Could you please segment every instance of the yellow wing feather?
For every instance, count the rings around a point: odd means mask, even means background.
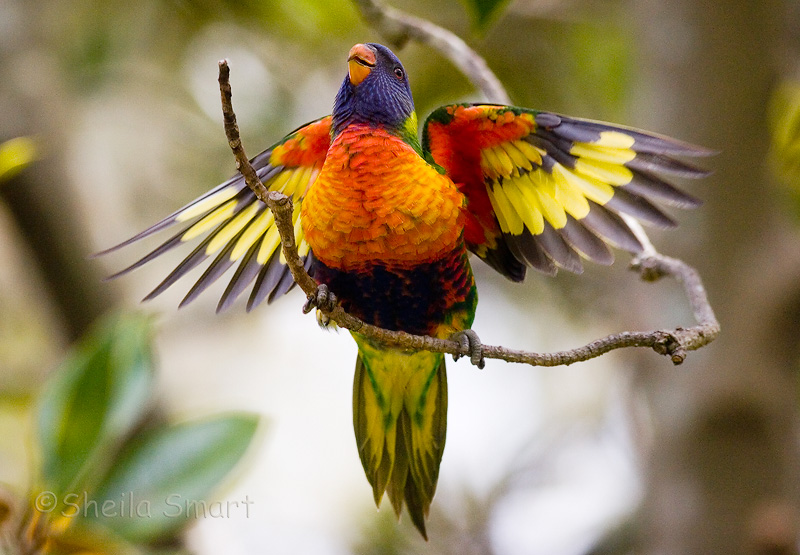
[[[244,289],[255,280],[255,284],[248,305],[248,311],[264,299],[271,300],[293,286],[282,255],[277,255],[280,245],[280,239],[271,213],[246,186],[241,176],[237,175],[131,239],[105,252],[110,252],[178,223],[186,224],[182,231],[146,256],[116,275],[121,275],[179,245],[201,238],[201,242],[147,298],[155,297],[209,256],[219,253],[187,295],[182,304],[188,303],[237,261],[239,266],[218,306],[219,310],[227,308]],[[307,191],[316,179],[324,162],[330,142],[330,115],[299,128],[270,149],[256,156],[251,163],[267,189],[280,191],[289,196],[294,204],[294,221],[301,257],[311,256],[308,244],[303,241],[300,208]]]

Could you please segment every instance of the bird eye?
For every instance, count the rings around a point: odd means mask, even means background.
[[[404,77],[404,72],[402,68],[398,67],[394,69],[394,72],[395,76],[399,79],[403,79]]]

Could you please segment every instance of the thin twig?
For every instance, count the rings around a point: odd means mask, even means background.
[[[650,347],[660,354],[669,356],[674,364],[680,364],[685,359],[687,351],[697,349],[712,341],[720,331],[699,276],[695,270],[683,262],[652,252],[633,260],[632,268],[641,272],[644,279],[654,280],[664,276],[672,276],[682,282],[698,323],[694,327],[646,332],[624,332],[607,336],[572,350],[543,354],[508,349],[504,347],[483,345],[484,357],[538,366],[550,366],[567,365],[597,357],[612,350],[628,347]],[[280,234],[284,257],[296,282],[309,298],[314,298],[317,292],[317,283],[308,275],[298,254],[292,223],[293,206],[291,200],[279,192],[267,190],[258,178],[243,149],[231,101],[228,61],[222,59],[219,63],[219,79],[226,136],[239,168],[249,188],[272,210],[277,228]],[[388,345],[410,350],[424,350],[466,357],[470,354],[459,342],[383,329],[366,323],[345,312],[339,304],[331,310],[319,309],[341,327]]]
[[[450,60],[482,93],[485,101],[503,104],[512,104],[502,84],[489,68],[485,60],[472,49],[459,37],[450,31],[425,20],[383,4],[378,0],[354,0],[354,3],[366,21],[381,33],[392,46],[399,48],[412,39],[429,46]]]
[[[643,249],[642,254],[649,256],[658,254],[657,250],[649,238],[640,222],[633,217],[625,213],[621,213],[620,216],[642,245]]]

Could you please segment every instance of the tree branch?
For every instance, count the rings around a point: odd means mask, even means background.
[[[376,29],[395,47],[400,48],[411,38],[432,48],[446,57],[479,89],[486,101],[502,104],[512,104],[502,84],[489,68],[485,60],[472,49],[459,37],[450,31],[425,20],[383,4],[378,0],[353,0],[365,20]]]
[[[692,327],[644,332],[624,332],[607,336],[575,349],[544,354],[508,349],[501,346],[483,345],[483,357],[538,366],[551,366],[566,365],[591,359],[616,349],[628,347],[650,347],[660,354],[669,356],[674,364],[682,363],[688,351],[697,349],[711,342],[718,335],[720,328],[709,302],[700,278],[696,271],[682,261],[661,255],[651,248],[633,261],[630,268],[640,272],[643,279],[653,281],[665,276],[672,276],[682,283],[698,324]],[[294,279],[310,300],[316,297],[317,284],[306,271],[297,250],[292,221],[293,207],[290,199],[277,191],[268,191],[258,178],[244,151],[231,101],[230,70],[226,59],[219,62],[219,78],[225,133],[239,169],[253,193],[272,210],[281,239],[283,254]],[[366,323],[344,311],[338,304],[331,311],[321,307],[321,312],[341,327],[388,345],[410,350],[423,350],[446,353],[457,356],[470,356],[469,352],[459,342],[380,328]]]

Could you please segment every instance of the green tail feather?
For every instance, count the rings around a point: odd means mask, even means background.
[[[413,523],[427,540],[425,523],[436,487],[446,434],[447,390],[444,355],[426,352],[410,353],[396,350],[376,348],[364,342],[359,342],[359,354],[356,364],[354,384],[354,426],[359,453],[367,478],[372,486],[376,505],[380,504],[382,496],[386,493],[398,517],[405,502]]]

